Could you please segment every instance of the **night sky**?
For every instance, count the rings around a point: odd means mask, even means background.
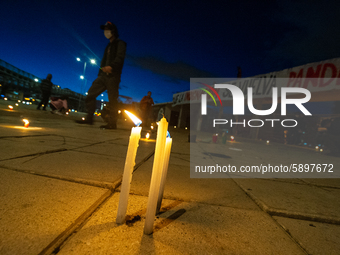
[[[82,81],[79,77],[83,72],[84,64],[76,61],[77,56],[83,60],[95,59],[99,64],[108,41],[99,26],[109,21],[117,25],[121,39],[127,42],[127,53],[120,86],[120,94],[131,97],[138,102],[150,90],[156,103],[171,102],[173,93],[189,90],[190,77],[236,77],[237,66],[241,66],[243,78],[317,61],[340,57],[340,1],[167,1],[45,1],[34,0],[30,1],[3,0],[1,4],[1,14],[0,59],[44,79],[49,72],[53,75],[52,83],[80,93]],[[98,66],[87,64],[86,75],[87,81],[86,92],[98,73]]]

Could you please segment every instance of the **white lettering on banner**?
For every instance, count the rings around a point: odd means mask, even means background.
[[[227,83],[237,86],[247,97],[248,92],[248,88],[252,87],[252,98],[266,98],[271,96],[273,88],[290,87],[304,88],[313,93],[315,92],[336,90],[340,92],[340,58],[335,58],[324,61],[312,63],[283,70],[262,75],[235,80]],[[173,106],[182,104],[197,103],[201,103],[201,94],[204,93],[202,90],[198,89],[197,90],[187,91],[179,93],[173,95]],[[222,101],[228,101],[233,99],[232,92],[228,90],[224,90],[218,91]],[[284,83],[278,85],[278,79],[285,79]],[[208,102],[211,102],[211,98],[207,97]],[[270,112],[272,108],[266,111]],[[321,97],[320,101],[324,101]],[[275,106],[274,102],[271,106]]]
[[[302,104],[308,102],[311,97],[311,93],[307,89],[301,88],[281,88],[281,114],[286,116],[286,108],[287,104],[293,104],[297,106],[305,115],[312,115]],[[215,88],[222,88],[230,90],[232,95],[233,101],[233,115],[244,115],[244,96],[242,90],[234,85],[226,84],[215,84]],[[272,107],[268,110],[258,110],[253,107],[252,98],[252,88],[248,88],[248,107],[251,112],[256,115],[270,115],[276,110],[277,106],[277,88],[273,88],[273,100]],[[306,97],[301,99],[297,98],[287,99],[287,93],[300,93],[305,94]],[[207,101],[202,102],[202,109],[207,107]]]
[[[289,80],[287,86],[290,87],[301,87],[305,88],[310,87],[317,87],[322,88],[330,85],[336,78],[340,78],[340,66],[337,66],[333,63],[326,62],[328,63],[321,63],[323,64],[315,63],[318,65],[309,66],[307,65],[293,68],[294,70],[289,73]],[[335,85],[340,85],[340,81],[338,79]]]

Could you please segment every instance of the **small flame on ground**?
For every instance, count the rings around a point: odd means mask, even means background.
[[[150,133],[147,133],[146,135],[146,139],[149,139],[150,137]]]
[[[25,126],[27,128],[29,125],[29,121],[27,119],[23,119],[24,124],[24,128]]]
[[[13,106],[12,105],[8,105],[8,108],[11,110],[13,110]]]

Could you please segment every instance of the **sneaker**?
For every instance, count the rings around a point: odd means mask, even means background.
[[[79,124],[85,124],[92,125],[93,123],[93,121],[92,120],[88,120],[84,119],[86,120],[76,120],[75,122]]]
[[[108,124],[106,125],[101,125],[100,128],[103,129],[117,129],[117,128],[116,124]]]

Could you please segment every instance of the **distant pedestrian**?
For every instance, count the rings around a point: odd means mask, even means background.
[[[52,77],[52,74],[48,74],[45,80],[44,78],[41,82],[40,88],[41,88],[42,97],[41,101],[38,106],[37,109],[40,110],[40,108],[43,104],[43,108],[42,110],[46,111],[46,107],[47,107],[49,101],[49,97],[50,97],[53,84],[51,81]]]
[[[142,98],[142,99],[140,102],[140,109],[142,113],[142,116],[143,126],[148,126],[149,124],[149,118],[152,111],[152,107],[154,104],[154,102],[151,96],[151,91],[148,91],[148,94]]]
[[[108,22],[100,27],[104,32],[104,36],[110,41],[106,48],[102,59],[98,76],[93,82],[89,90],[85,101],[87,109],[87,116],[85,120],[78,120],[77,123],[82,124],[93,124],[93,117],[96,107],[96,98],[106,90],[108,91],[109,105],[108,125],[102,125],[101,128],[110,129],[116,129],[118,114],[118,107],[119,85],[126,52],[126,43],[118,38],[119,36],[117,28],[112,22]]]

